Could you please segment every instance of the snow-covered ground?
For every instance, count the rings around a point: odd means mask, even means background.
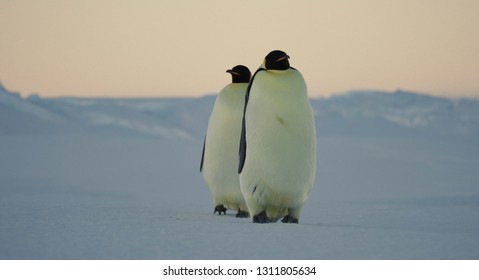
[[[214,100],[213,96],[192,99],[90,99],[64,98],[46,99],[35,96],[24,99],[0,86],[0,259],[479,259],[479,104],[477,100],[451,100],[410,93],[355,92],[326,99],[313,99],[312,103],[316,116],[318,139],[318,168],[315,186],[299,224],[253,224],[247,219],[237,219],[232,212],[225,216],[214,215],[209,194],[199,172],[199,164],[206,125]]]

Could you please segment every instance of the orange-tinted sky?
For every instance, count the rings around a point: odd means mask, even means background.
[[[168,1],[152,0],[123,1],[119,0],[57,0],[0,0],[0,80],[7,88],[21,92],[25,96],[35,91],[42,96],[60,96],[64,95],[128,97],[159,96],[197,96],[217,92],[231,80],[226,70],[237,64],[244,64],[254,71],[269,51],[280,48],[291,56],[291,64],[303,73],[311,96],[328,95],[353,89],[377,89],[394,91],[399,88],[437,95],[464,96],[479,96],[479,0],[349,0],[275,1],[175,0]]]

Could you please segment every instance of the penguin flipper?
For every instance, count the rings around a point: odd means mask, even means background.
[[[264,68],[259,68],[254,74],[251,79],[251,80],[248,85],[245,95],[244,112],[243,110],[242,124],[240,141],[239,154],[239,161],[238,174],[240,174],[241,173],[244,166],[245,161],[246,157],[246,127],[245,118],[246,110],[249,99],[250,92],[255,76],[261,71],[266,71],[266,69]]]
[[[243,114],[242,122],[242,126],[240,139],[239,156],[239,161],[238,174],[240,174],[241,173],[244,166],[246,155],[246,144],[245,125],[245,118]],[[246,97],[245,104],[245,110],[246,108],[246,103],[248,99]]]
[[[204,160],[205,146],[206,138],[206,134],[205,137],[203,147],[201,160],[200,165],[200,172],[202,172]]]

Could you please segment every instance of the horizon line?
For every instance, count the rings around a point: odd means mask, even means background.
[[[4,90],[8,93],[19,95],[22,99],[26,100],[31,98],[50,99],[62,98],[83,99],[194,99],[215,96],[220,92],[206,92],[199,94],[184,94],[176,95],[160,94],[154,95],[150,94],[130,95],[118,95],[102,94],[83,96],[76,94],[62,94],[47,96],[37,92],[26,94],[7,88],[0,79],[0,89]],[[466,93],[455,95],[443,92],[441,93],[432,93],[412,90],[401,88],[396,88],[395,90],[391,90],[375,88],[354,88],[344,91],[331,92],[326,94],[314,93],[309,93],[309,99],[320,99],[322,98],[327,99],[332,97],[356,93],[368,93],[391,94],[400,93],[400,92],[432,97],[437,98],[444,98],[453,100],[468,99],[479,100],[478,93]]]

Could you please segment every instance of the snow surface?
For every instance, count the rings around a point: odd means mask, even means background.
[[[24,99],[0,86],[0,259],[479,259],[479,101],[469,99],[453,100],[403,92],[354,92],[326,99],[311,99],[316,118],[318,138],[318,166],[316,183],[299,224],[253,224],[247,219],[237,219],[231,211],[225,216],[214,215],[209,194],[198,170],[204,134],[215,96],[186,99],[98,99],[60,98],[46,99],[35,96]]]

